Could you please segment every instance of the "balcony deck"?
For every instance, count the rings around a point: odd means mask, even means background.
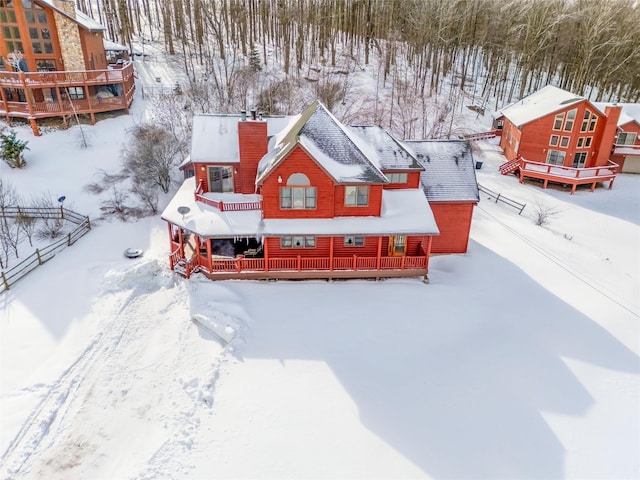
[[[16,72],[0,71],[0,115],[4,115],[8,123],[13,118],[29,119],[35,135],[39,135],[36,119],[61,117],[66,126],[66,118],[71,115],[80,114],[89,114],[93,123],[95,123],[95,113],[122,110],[128,111],[133,99],[135,88],[133,62],[125,62],[121,68],[114,69],[70,72]],[[106,85],[115,86],[121,94],[113,97],[102,98],[95,94],[96,89]],[[86,98],[72,99],[66,93],[67,87],[82,87]],[[10,101],[7,91],[20,88],[26,101]],[[34,92],[50,89],[55,93],[55,98],[40,101],[36,98],[43,95],[34,95]]]
[[[547,188],[549,182],[567,185],[571,185],[571,194],[574,193],[578,185],[591,184],[591,192],[595,190],[597,183],[602,182],[609,182],[608,188],[611,189],[617,172],[619,167],[616,163],[609,161],[606,166],[583,168],[575,168],[531,161],[521,158],[520,161],[520,183],[523,183],[524,179],[528,177],[543,180],[543,188]]]

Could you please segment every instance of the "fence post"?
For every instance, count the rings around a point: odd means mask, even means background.
[[[87,225],[89,230],[91,230],[91,226],[90,219],[87,215],[86,219]]]
[[[519,212],[519,214],[520,216],[526,206],[526,204],[523,204],[523,205]]]
[[[71,233],[68,233],[68,243],[67,241],[68,246],[71,246],[72,245],[71,240]]]
[[[42,259],[40,255],[39,249],[36,249],[36,252],[35,252],[37,256],[39,265],[42,265],[43,264]]]
[[[9,290],[9,284],[4,272],[0,272],[2,275],[3,282],[6,290]]]
[[[499,192],[498,195],[497,195],[495,203],[497,203],[500,199],[501,194]]]

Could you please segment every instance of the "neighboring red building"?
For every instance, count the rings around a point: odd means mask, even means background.
[[[13,118],[24,118],[30,121],[34,133],[38,135],[37,119],[49,117],[62,117],[65,123],[68,115],[88,114],[95,123],[95,113],[116,110],[128,110],[133,100],[134,87],[133,64],[126,60],[125,51],[116,52],[123,61],[114,65],[108,65],[103,36],[104,27],[76,9],[74,2],[65,0],[24,0],[20,1],[0,1],[0,115],[4,115],[8,123]]]
[[[640,173],[640,122],[637,117],[640,117],[640,105],[635,104],[631,105],[622,105],[623,110],[618,123],[618,131],[611,156],[611,160],[619,165],[621,173]],[[635,118],[626,112],[635,114]]]
[[[504,174],[519,169],[521,181],[526,177],[542,179],[546,188],[548,181],[572,185],[572,194],[578,184],[591,184],[593,190],[598,182],[608,181],[611,188],[618,166],[610,158],[621,110],[620,106],[610,105],[601,110],[584,98],[550,85],[529,96],[504,108],[496,117],[496,122],[503,122],[500,144],[508,161],[501,169]]]
[[[194,118],[190,158],[181,166],[187,178],[161,216],[168,222],[171,247],[171,268],[183,271],[188,277],[195,269],[212,278],[371,278],[427,275],[432,245],[440,232],[425,191],[439,184],[458,185],[464,194],[457,196],[455,191],[440,192],[436,186],[433,194],[442,199],[440,217],[463,218],[462,229],[451,228],[444,220],[446,245],[442,241],[436,251],[466,252],[468,237],[467,210],[457,217],[461,204],[475,204],[479,197],[468,142],[450,142],[465,153],[457,158],[455,153],[443,163],[460,165],[459,171],[447,166],[442,170],[430,166],[443,164],[440,157],[429,160],[420,148],[431,142],[401,142],[379,127],[348,127],[343,125],[318,101],[296,117],[275,117],[220,115],[199,115]],[[426,175],[431,183],[427,187],[421,179]]]

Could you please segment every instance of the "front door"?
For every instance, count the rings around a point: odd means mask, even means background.
[[[406,236],[402,235],[398,235],[394,236],[390,236],[389,239],[388,256],[400,256],[405,254],[406,248]]]

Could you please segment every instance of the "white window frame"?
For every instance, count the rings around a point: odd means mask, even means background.
[[[280,208],[287,210],[312,210],[317,208],[317,194],[316,187],[305,187],[288,186],[280,188]]]
[[[347,247],[364,247],[365,243],[365,237],[361,236],[345,236],[344,239],[344,246]]]
[[[559,135],[551,135],[549,143],[550,146],[558,146],[560,138]]]
[[[582,148],[584,147],[585,137],[579,137],[577,141],[576,149],[577,148]]]
[[[235,167],[228,165],[212,165],[207,167],[207,183],[209,188],[208,192],[221,193],[232,193],[235,191],[234,186],[235,184],[234,179]],[[222,190],[214,190],[212,187],[212,183],[211,174],[214,169],[223,169],[221,178]],[[228,176],[224,175],[228,172]]]
[[[408,174],[405,172],[401,173],[392,173],[386,174],[387,178],[388,178],[390,183],[395,184],[406,184],[408,179]]]
[[[572,131],[574,125],[577,112],[577,108],[569,111],[568,110],[565,120],[563,128],[563,131],[570,132]]]
[[[570,137],[566,136],[562,136],[560,141],[560,145],[558,145],[562,148],[568,148],[570,140]]]
[[[637,133],[635,132],[620,132],[617,136],[616,141],[616,145],[634,145],[636,141],[637,137]],[[621,136],[623,139],[623,141],[621,141]]]
[[[586,137],[584,147],[586,148],[590,148],[592,143],[593,137]]]
[[[298,236],[284,236],[280,238],[281,242],[281,248],[316,248],[316,240],[314,236],[304,236],[300,235]]]
[[[554,121],[553,130],[556,131],[561,131],[564,123],[565,114],[561,113],[556,115]]]
[[[345,186],[345,198],[344,202],[345,206],[356,207],[365,207],[369,205],[369,196],[370,190],[368,185],[363,186]],[[363,203],[362,201],[363,197],[367,201]]]
[[[553,165],[560,166],[564,165],[565,156],[565,152],[564,151],[554,150],[549,150],[547,155],[547,159],[545,163]],[[558,160],[560,160],[560,163],[558,163]],[[553,159],[552,161],[552,157],[554,157]]]
[[[582,168],[586,165],[586,161],[588,157],[587,152],[576,152],[574,155],[573,165],[572,163],[573,168]],[[580,160],[576,161],[579,156]]]

